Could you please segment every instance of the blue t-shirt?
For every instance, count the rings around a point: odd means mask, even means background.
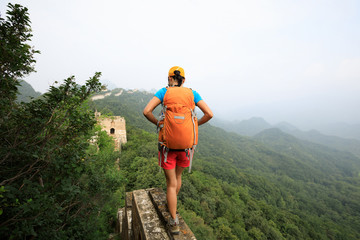
[[[167,88],[165,87],[161,89],[156,92],[154,96],[160,99],[161,103],[163,103],[163,101],[165,94],[167,90]],[[197,103],[201,100],[202,100],[201,96],[196,91],[192,90],[192,91],[194,95],[194,101],[197,106]]]

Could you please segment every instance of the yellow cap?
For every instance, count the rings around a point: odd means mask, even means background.
[[[185,78],[185,76],[184,69],[178,66],[176,66],[172,67],[169,71],[169,75],[167,76],[175,76],[174,71],[178,70],[179,72],[180,70],[180,75]]]

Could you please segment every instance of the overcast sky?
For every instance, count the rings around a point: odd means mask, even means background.
[[[208,0],[141,0],[65,0],[61,1],[39,0],[26,0],[12,1],[0,0],[0,10],[3,17],[8,2],[21,4],[28,7],[34,36],[31,44],[41,51],[36,64],[37,73],[33,73],[25,79],[38,91],[44,92],[55,82],[74,75],[80,84],[98,71],[103,73],[102,79],[122,88],[151,90],[163,87],[167,84],[167,74],[170,67],[178,65],[185,69],[186,86],[196,89],[214,111],[217,117],[242,120],[258,115],[271,123],[286,121],[306,129],[323,122],[337,122],[360,123],[360,1],[335,0],[274,1]]]

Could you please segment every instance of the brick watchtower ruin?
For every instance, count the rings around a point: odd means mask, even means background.
[[[101,125],[102,129],[106,131],[108,135],[113,137],[115,142],[115,150],[119,150],[121,146],[121,144],[123,144],[127,142],[126,131],[126,123],[124,118],[119,116],[103,117],[102,118],[101,113],[96,111],[95,114],[98,123]]]

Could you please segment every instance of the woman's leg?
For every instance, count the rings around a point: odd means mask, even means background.
[[[184,167],[176,166],[176,173],[177,185],[176,190],[176,194],[177,196],[179,192],[181,187],[182,181],[181,177],[182,175],[183,170],[185,169]]]
[[[168,207],[169,211],[172,218],[174,219],[176,218],[177,200],[177,176],[175,168],[173,169],[164,169],[167,185],[167,194],[166,192]]]
[[[181,176],[184,169],[183,167],[178,166],[177,165],[175,169],[169,169],[171,170],[164,169],[167,185],[167,200],[169,211],[173,219],[177,218],[176,217],[177,203],[177,194],[179,193],[181,186]]]

